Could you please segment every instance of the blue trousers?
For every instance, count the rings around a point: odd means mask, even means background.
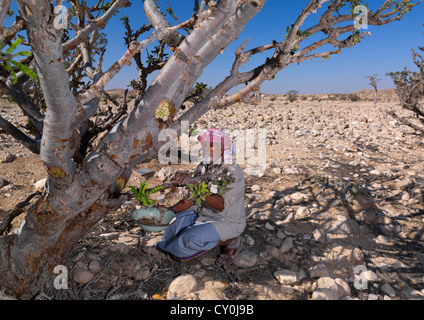
[[[178,260],[186,261],[196,257],[218,246],[221,239],[213,226],[208,223],[195,223],[198,216],[196,212],[192,210],[188,210],[177,214],[176,221],[169,227],[165,231],[161,242],[157,243],[157,248],[170,254]]]

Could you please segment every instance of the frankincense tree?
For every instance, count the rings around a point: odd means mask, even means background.
[[[291,64],[318,58],[325,59],[359,43],[368,34],[357,27],[365,21],[369,25],[381,26],[399,20],[418,3],[406,0],[394,1],[390,0],[372,1],[373,8],[366,8],[363,1],[330,0],[311,0],[301,12],[293,12],[294,21],[287,21],[288,28],[281,31],[282,38],[250,49],[246,40],[236,51],[233,65],[226,78],[210,90],[192,90],[203,71],[227,46],[238,38],[245,27],[265,5],[272,6],[272,1],[260,0],[212,0],[174,1],[166,8],[159,8],[157,0],[143,0],[144,11],[149,24],[134,26],[137,22],[124,17],[126,52],[105,71],[102,66],[104,53],[110,45],[101,31],[115,16],[116,11],[132,4],[127,0],[104,1],[64,0],[16,0],[20,11],[12,25],[3,28],[5,19],[11,15],[10,8],[12,0],[2,0],[0,6],[0,87],[2,92],[14,100],[28,118],[35,130],[28,134],[0,117],[0,128],[20,141],[34,153],[39,153],[46,169],[47,180],[44,192],[26,214],[25,224],[20,234],[3,234],[0,238],[0,288],[21,298],[30,298],[42,287],[53,268],[69,254],[77,241],[109,212],[120,206],[119,194],[129,177],[133,167],[156,156],[161,145],[157,135],[164,128],[179,130],[183,120],[192,123],[211,108],[220,109],[239,102],[255,103],[259,99],[261,85]],[[106,94],[104,88],[110,80],[134,60],[140,76],[130,84],[137,92],[133,111],[128,114],[126,98],[122,104]],[[105,98],[116,104],[116,112],[102,121],[96,121],[96,116],[100,111],[100,101]],[[188,20],[180,21],[171,6],[184,6],[192,14]],[[264,55],[262,63],[249,70],[241,69],[253,55]],[[175,117],[181,106],[198,91],[202,93],[181,116]],[[317,23],[305,23],[313,13],[317,13]],[[148,61],[143,61],[140,54],[144,49],[148,54]],[[147,75],[157,72],[153,80],[148,84]],[[100,133],[103,137],[99,143],[94,142]],[[64,5],[68,9],[65,13],[60,10]],[[28,50],[21,50],[19,46],[27,46]],[[234,93],[228,94],[234,88],[239,90]]]

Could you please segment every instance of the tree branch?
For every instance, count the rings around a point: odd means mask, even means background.
[[[9,134],[13,137],[24,146],[32,152],[36,154],[40,154],[40,142],[34,140],[28,136],[12,124],[2,117],[0,115],[0,128],[1,128],[8,134]]]
[[[65,54],[71,50],[75,49],[76,47],[94,31],[98,29],[103,29],[119,8],[128,6],[128,0],[116,0],[108,10],[102,16],[91,21],[89,23],[86,27],[78,31],[74,37],[63,44],[63,54]]]

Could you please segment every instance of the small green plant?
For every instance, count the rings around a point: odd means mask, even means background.
[[[11,77],[14,84],[18,82],[15,71],[12,66],[13,63],[16,67],[20,70],[35,81],[37,80],[37,74],[30,68],[24,64],[18,61],[11,59],[17,56],[29,56],[32,54],[28,51],[24,51],[14,52],[17,48],[23,41],[21,38],[16,38],[13,42],[9,47],[4,53],[0,51],[0,67],[10,72]],[[0,48],[4,47],[0,42]]]
[[[206,197],[211,195],[212,194],[209,190],[208,185],[206,182],[203,181],[196,184],[189,184],[186,186],[190,189],[190,193],[189,200],[195,200],[196,205],[201,205],[206,199]]]
[[[233,188],[227,187],[234,182],[234,178],[224,169],[223,173],[228,175],[224,178],[212,179],[208,182],[212,185],[210,190],[209,185],[206,181],[201,181],[196,184],[187,184],[186,187],[190,189],[190,194],[189,199],[192,200],[192,199],[196,201],[196,205],[202,205],[206,199],[206,197],[215,194],[221,195],[221,196]],[[211,191],[213,186],[216,191]]]
[[[144,182],[141,182],[139,187],[129,186],[130,189],[135,196],[135,199],[141,204],[146,207],[150,207],[156,203],[153,199],[150,198],[151,195],[156,193],[163,189],[163,186],[155,187],[156,188],[147,189],[147,184],[144,180]]]
[[[209,85],[202,83],[204,82],[197,82],[195,86],[195,92],[198,93],[204,93],[208,86]]]

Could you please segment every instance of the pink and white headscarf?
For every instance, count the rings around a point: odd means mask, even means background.
[[[224,151],[221,163],[226,164],[235,164],[235,155],[236,151],[235,146],[233,142],[229,136],[219,129],[214,128],[212,129],[208,129],[199,134],[198,139],[200,142],[219,143],[224,147]]]

